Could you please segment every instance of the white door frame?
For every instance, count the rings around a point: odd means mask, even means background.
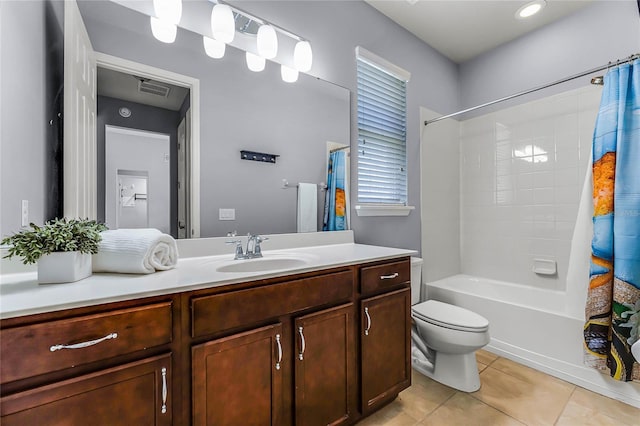
[[[186,233],[188,238],[198,238],[200,234],[200,116],[200,100],[199,79],[179,74],[169,71],[98,52],[95,53],[96,66],[138,76],[144,77],[178,86],[190,89],[191,129],[190,136],[187,140],[189,157],[187,161],[189,165],[189,184],[188,193],[190,194],[189,213],[190,232]]]

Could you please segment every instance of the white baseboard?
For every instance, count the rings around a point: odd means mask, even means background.
[[[515,346],[499,340],[492,338],[489,344],[484,349],[495,354],[512,360],[568,382],[635,407],[640,408],[640,383],[628,382],[620,382],[611,378],[606,375],[585,366],[572,364]]]

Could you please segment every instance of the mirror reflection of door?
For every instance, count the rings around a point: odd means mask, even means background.
[[[111,185],[117,186],[116,169],[135,171],[149,171],[149,192],[159,184],[166,190],[160,197],[150,197],[148,201],[149,220],[146,226],[156,228],[177,238],[188,238],[188,184],[186,177],[189,171],[188,154],[190,127],[190,89],[168,83],[99,66],[97,71],[98,157],[98,220],[106,223],[109,228],[125,227],[118,223],[118,197],[112,195],[118,192],[117,188],[110,189]],[[109,129],[131,129],[128,139],[132,146],[120,146],[121,151],[115,157],[119,161],[118,165],[106,165],[109,155]],[[131,135],[152,134],[163,134],[167,142],[166,152],[155,152],[156,145],[149,145],[149,150],[136,150],[136,155],[131,152],[141,142]],[[149,169],[155,167],[144,162],[150,161],[153,156],[155,161],[160,161],[167,171],[167,183],[151,175]],[[112,132],[122,139],[124,131]],[[166,205],[157,204],[163,199],[167,200]],[[163,216],[162,220],[155,216]]]
[[[170,137],[166,134],[109,126],[105,126],[105,173],[106,177],[105,222],[110,229],[155,227],[165,233],[170,233]]]

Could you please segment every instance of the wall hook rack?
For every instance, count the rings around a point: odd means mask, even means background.
[[[254,161],[265,162],[274,164],[276,163],[276,159],[279,155],[243,150],[240,151],[241,159]]]

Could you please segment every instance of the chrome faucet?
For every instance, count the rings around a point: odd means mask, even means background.
[[[261,248],[260,243],[268,239],[267,237],[263,237],[256,235],[248,234],[247,246],[245,254],[245,258],[249,259],[254,258],[258,258],[262,257]]]
[[[247,243],[246,250],[243,251],[242,244],[242,240],[237,239],[226,241],[226,244],[235,244],[235,253],[234,260],[238,260],[258,258],[262,257],[261,247],[260,244],[264,241],[269,239],[266,237],[262,237],[258,235],[253,235],[249,233],[247,237]],[[233,237],[237,236],[235,231],[227,234],[228,237]]]

